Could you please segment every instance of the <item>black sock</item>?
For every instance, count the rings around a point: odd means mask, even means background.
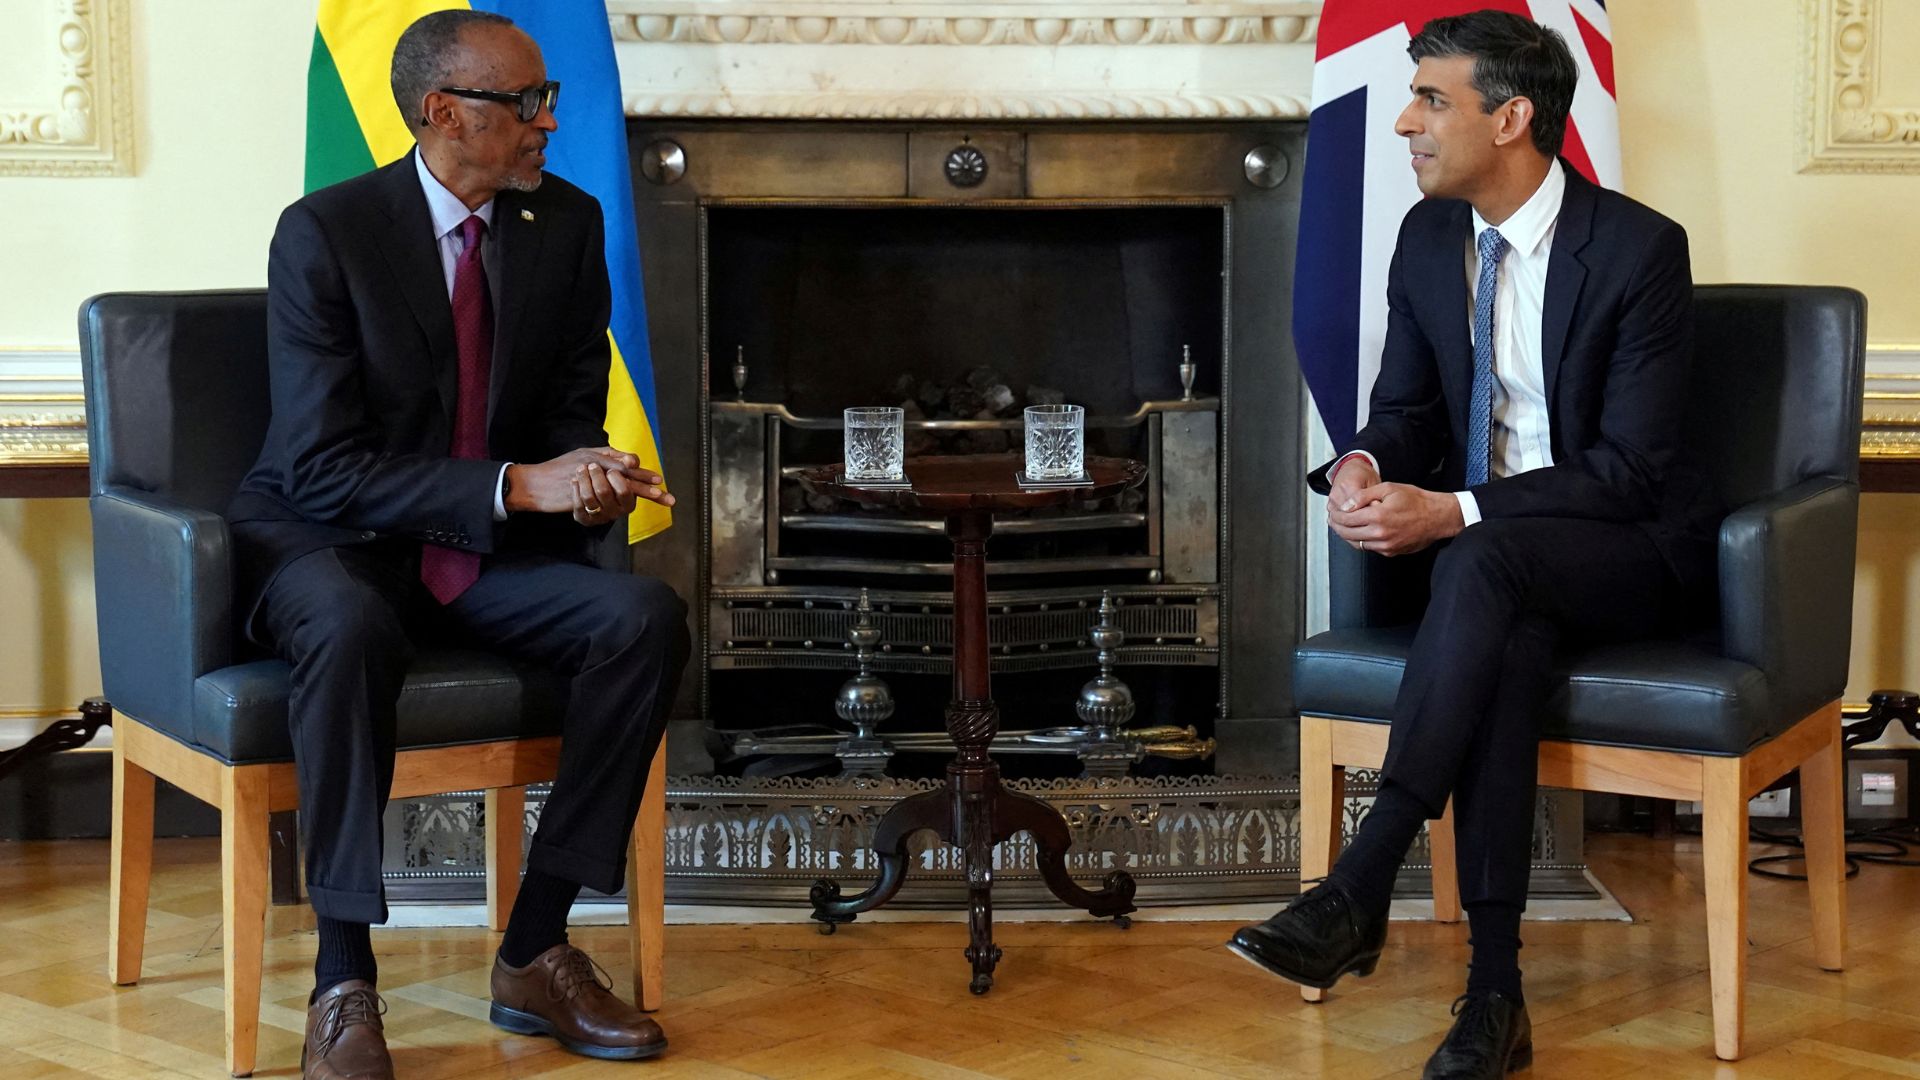
[[[568,915],[582,885],[529,868],[525,874],[500,947],[500,956],[510,967],[524,967],[550,948],[568,940],[566,929]]]
[[[359,978],[373,983],[377,976],[376,962],[371,948],[369,924],[339,921],[322,916],[318,918],[318,949],[315,965],[315,988],[312,1000],[341,982]]]
[[[1469,990],[1495,990],[1510,997],[1517,1002],[1523,1001],[1520,969],[1518,963],[1522,909],[1516,905],[1494,901],[1466,904],[1471,934],[1471,964],[1467,986]]]
[[[1426,807],[1410,793],[1389,781],[1383,781],[1371,809],[1363,820],[1351,845],[1342,853],[1329,877],[1346,888],[1363,910],[1377,917],[1385,914],[1390,904],[1396,875],[1411,843],[1429,816]]]

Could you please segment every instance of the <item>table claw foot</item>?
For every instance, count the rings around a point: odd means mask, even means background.
[[[832,935],[840,924],[856,921],[858,911],[845,911],[850,901],[842,900],[842,891],[839,882],[829,879],[819,879],[810,888],[810,901],[814,909],[811,918],[819,923],[818,932],[823,935]]]
[[[1107,874],[1103,880],[1103,887],[1100,891],[1086,893],[1091,902],[1086,906],[1089,913],[1097,918],[1112,918],[1122,928],[1130,927],[1132,920],[1127,916],[1137,909],[1133,902],[1137,885],[1127,872],[1116,870]],[[1064,863],[1062,859],[1061,874],[1065,876]]]
[[[809,896],[813,909],[811,918],[822,924],[820,933],[832,934],[838,925],[855,921],[859,913],[875,909],[890,900],[904,882],[907,858],[902,852],[884,852],[879,855],[880,873],[873,885],[865,891],[844,897],[840,883],[830,879],[820,879],[811,887]]]
[[[965,950],[965,957],[972,964],[973,974],[969,988],[974,995],[981,995],[991,988],[994,982],[993,972],[1002,956],[1002,951],[1000,947],[988,941],[983,948],[976,940],[976,944],[970,944]]]

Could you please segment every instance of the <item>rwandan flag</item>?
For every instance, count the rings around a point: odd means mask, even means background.
[[[637,454],[645,468],[661,471],[654,421],[657,414],[621,96],[608,16],[600,0],[320,0],[309,72],[305,187],[311,191],[400,159],[414,142],[392,99],[389,77],[393,50],[403,29],[430,11],[467,8],[505,15],[533,37],[544,54],[549,77],[563,83],[561,126],[547,148],[548,168],[598,198],[603,210],[613,305],[609,332],[612,354],[606,427],[612,446]],[[637,542],[670,526],[671,511],[642,499],[629,519],[629,542]]]

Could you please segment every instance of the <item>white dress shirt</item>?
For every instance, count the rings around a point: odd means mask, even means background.
[[[1465,313],[1471,343],[1473,331],[1472,307],[1478,284],[1479,262],[1476,240],[1489,226],[1497,229],[1509,245],[1500,262],[1495,294],[1493,380],[1488,464],[1490,477],[1508,476],[1551,465],[1550,423],[1545,383],[1542,338],[1543,308],[1552,241],[1566,186],[1564,166],[1555,159],[1538,189],[1521,207],[1497,226],[1492,226],[1475,209],[1471,215],[1473,230],[1465,242],[1464,255],[1468,307]],[[1466,527],[1482,520],[1474,495],[1469,491],[1455,492]],[[1354,451],[1349,456],[1364,456],[1378,473],[1378,462],[1366,451]]]
[[[429,209],[449,302],[453,293],[458,261],[465,248],[462,226],[467,217],[477,215],[487,224],[489,237],[495,201],[490,199],[477,209],[470,210],[432,174],[416,149],[414,156],[420,181]],[[496,483],[493,514],[495,521],[505,521],[507,514],[504,504],[505,473],[510,464],[503,465]],[[483,247],[491,247],[483,240]]]

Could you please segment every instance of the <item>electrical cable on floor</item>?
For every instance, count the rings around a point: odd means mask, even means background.
[[[1846,878],[1856,877],[1864,863],[1905,867],[1920,867],[1920,858],[1910,857],[1920,845],[1920,827],[1902,826],[1877,829],[1848,831],[1845,836]],[[1755,875],[1782,880],[1805,881],[1808,876],[1769,868],[1780,864],[1805,861],[1805,854],[1787,853],[1755,857],[1748,862],[1748,870]],[[1804,851],[1804,840],[1798,833],[1777,833],[1750,826],[1749,840]],[[1875,845],[1883,850],[1858,850],[1856,845]]]
[[[1841,745],[1843,755],[1880,739],[1890,727],[1903,727],[1911,738],[1920,739],[1920,695],[1906,690],[1877,690],[1870,694],[1867,706],[1844,706]],[[1849,831],[1844,834],[1846,875],[1849,880],[1858,874],[1863,863],[1908,867],[1920,866],[1920,858],[1909,857],[1920,844],[1920,825],[1907,824],[1881,828]],[[1748,865],[1749,872],[1759,876],[1796,881],[1806,881],[1808,876],[1767,868],[1784,863],[1804,862],[1804,854],[1787,853],[1753,858]],[[1774,833],[1749,825],[1749,840],[1804,850],[1803,837],[1793,833]],[[1787,787],[1789,777],[1783,777],[1767,790]],[[1875,845],[1882,850],[1857,850],[1855,845]]]

